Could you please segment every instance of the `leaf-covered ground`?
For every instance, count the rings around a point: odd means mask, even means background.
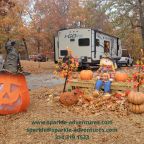
[[[92,106],[87,104],[82,105],[78,104],[70,107],[66,107],[60,104],[59,99],[59,94],[62,89],[62,85],[51,89],[47,88],[41,88],[30,92],[31,96],[31,104],[27,112],[20,113],[14,115],[0,116],[0,128],[1,126],[0,133],[0,143],[5,144],[47,144],[72,144],[76,143],[83,144],[115,144],[142,144],[144,135],[144,114],[138,115],[127,112],[127,110],[123,108],[116,107],[114,108],[110,108],[108,103],[101,107],[90,107]],[[56,133],[52,132],[28,132],[27,128],[58,128],[56,129],[63,128],[68,128],[72,129],[77,128],[102,128],[106,129],[113,128],[117,129],[117,132],[90,132],[86,133],[84,132],[81,133],[67,132]],[[32,124],[33,121],[58,121],[56,120],[73,121],[112,121],[112,124],[94,125],[81,124],[65,125],[55,124],[51,125],[45,124]],[[89,140],[80,140],[76,139],[66,140],[61,140],[55,139],[57,135],[73,135],[77,136],[78,135],[89,135]],[[110,99],[109,102],[112,104]]]
[[[127,101],[125,96],[121,101],[116,98],[112,97],[105,101],[102,105],[97,103],[97,98],[95,98],[93,102],[84,101],[81,97],[77,104],[73,106],[67,107],[62,105],[59,101],[59,96],[63,89],[63,85],[59,85],[51,88],[41,86],[41,87],[30,91],[31,104],[27,111],[13,115],[0,116],[0,144],[143,144],[144,132],[144,114],[134,114],[129,112],[127,108]],[[55,128],[55,130],[63,129],[65,128],[72,129],[114,129],[118,131],[112,132],[102,132],[104,131],[96,132],[73,132],[75,131],[67,132],[54,132]],[[91,122],[89,121],[105,122],[98,124],[84,124],[80,123],[70,124],[53,124],[43,123],[46,122],[63,121],[69,122],[73,121],[82,122]],[[37,131],[43,128],[49,128],[54,129],[50,132]],[[80,135],[88,135],[89,139],[88,140],[77,137]],[[68,136],[64,139],[58,139],[60,134],[62,136]],[[34,122],[43,122],[40,124],[34,124]],[[31,129],[33,132],[29,133]],[[75,138],[71,137],[69,136],[74,136]]]

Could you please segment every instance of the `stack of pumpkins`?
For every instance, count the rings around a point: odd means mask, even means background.
[[[131,91],[128,96],[129,108],[130,111],[134,113],[141,114],[139,113],[144,113],[144,94],[140,92]]]

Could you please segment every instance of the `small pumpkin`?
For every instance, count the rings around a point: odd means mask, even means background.
[[[143,104],[144,102],[144,94],[141,92],[139,92],[131,91],[128,96],[128,101],[131,103],[136,104],[140,105],[138,104]]]
[[[80,79],[83,80],[91,80],[93,77],[93,72],[90,70],[82,70],[80,73]]]
[[[93,97],[98,97],[100,95],[98,91],[96,89],[94,92],[93,90],[93,94],[92,92]]]
[[[61,99],[59,99],[62,104],[66,106],[68,106],[76,104],[78,101],[78,95],[74,92],[63,92],[65,93],[61,93],[60,98]]]
[[[144,113],[144,104],[138,105],[134,105],[136,104],[129,103],[129,109],[131,112],[139,114]]]
[[[116,72],[115,77],[116,82],[117,81],[121,81],[125,82],[128,78],[128,75],[125,73],[120,72]]]

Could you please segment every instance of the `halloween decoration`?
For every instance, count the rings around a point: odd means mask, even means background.
[[[26,82],[24,75],[20,74],[13,74],[5,72],[1,72],[0,75],[0,114],[12,114],[26,110],[30,103],[30,99],[29,92],[27,87]]]
[[[116,82],[117,81],[121,81],[125,82],[128,78],[128,75],[126,73],[116,72],[115,77]]]
[[[93,72],[90,70],[82,70],[80,73],[80,79],[83,80],[91,80],[93,77]]]
[[[100,67],[97,72],[100,74],[97,76],[96,87],[95,85],[96,89],[97,93],[96,91],[97,94],[103,85],[104,89],[105,96],[110,96],[109,92],[110,92],[111,83],[113,80],[115,73],[115,69],[113,61],[108,57],[105,57],[101,59],[100,62]]]
[[[143,104],[144,102],[144,94],[140,92],[131,91],[128,96],[128,100],[129,102],[137,105],[137,104],[140,105],[138,104]]]
[[[18,71],[22,71],[20,62],[19,58],[19,54],[15,47],[14,47],[16,43],[15,41],[11,41],[9,40],[5,45],[5,47],[7,54],[4,64],[4,70],[5,70],[12,73],[17,73]]]
[[[136,104],[129,103],[129,109],[131,112],[139,114],[144,113],[144,104],[138,105],[134,105]]]
[[[60,101],[63,105],[68,106],[75,104],[78,102],[78,97],[76,93],[74,92],[65,92],[61,94],[60,97]]]
[[[66,52],[68,53],[62,58],[64,59],[59,59],[58,62],[57,69],[54,73],[56,74],[54,75],[58,75],[64,78],[65,78],[64,89],[63,87],[63,92],[65,92],[66,84],[67,84],[67,80],[72,76],[72,72],[75,72],[77,69],[79,64],[78,59],[72,56],[72,52],[68,47]]]

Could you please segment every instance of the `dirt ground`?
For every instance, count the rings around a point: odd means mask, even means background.
[[[113,98],[107,101],[107,103],[99,107],[94,107],[88,103],[83,104],[79,102],[79,103],[74,106],[67,107],[62,105],[59,101],[59,96],[63,89],[63,84],[58,82],[53,84],[53,86],[47,85],[43,85],[31,86],[30,95],[31,102],[30,106],[26,112],[10,115],[0,116],[0,144],[144,144],[143,137],[144,139],[144,114],[136,114],[130,113],[127,109],[127,101],[125,96],[124,100],[125,103],[122,101],[117,101]],[[42,70],[37,70],[39,63],[35,63],[32,69],[33,62],[22,62],[23,66],[25,70],[32,73],[31,78],[27,78],[28,84],[32,79],[33,75],[35,76],[33,80],[34,80],[36,76],[45,75],[44,78],[45,78],[47,74],[51,74],[55,67],[54,63],[50,62],[44,63],[40,63]],[[81,124],[83,123],[64,124],[54,123],[50,125],[49,122],[53,122],[55,121],[62,121],[71,122],[69,121],[86,122],[94,121],[101,122],[105,122],[98,124]],[[85,132],[80,132],[68,131],[68,129],[94,129],[115,130],[117,131],[113,131]],[[58,79],[51,75],[49,79],[47,84],[51,82],[51,79]],[[43,129],[47,129],[51,127],[51,132],[45,131],[45,133]],[[65,131],[59,132],[55,130],[64,129],[65,127]],[[31,83],[35,83],[34,81]],[[63,136],[65,136],[63,140]]]
[[[22,60],[21,63],[22,66],[24,71],[34,74],[42,73],[53,72],[55,70],[56,66],[53,61],[43,62],[38,62],[30,61]]]

